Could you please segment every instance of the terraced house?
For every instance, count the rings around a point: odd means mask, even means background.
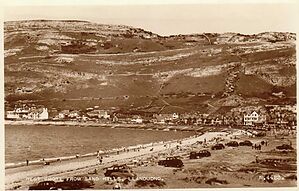
[[[7,111],[6,118],[12,120],[48,120],[49,118],[49,114],[47,108],[38,108],[40,109],[34,108],[28,108],[30,109],[22,108],[16,108],[12,111]]]

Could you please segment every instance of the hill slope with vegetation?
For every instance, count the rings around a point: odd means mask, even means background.
[[[105,25],[81,21],[63,21],[36,20],[32,21],[20,21],[4,22],[5,98],[8,108],[13,106],[18,102],[33,102],[50,108],[65,109],[82,109],[96,105],[106,108],[114,107],[128,111],[137,112],[183,112],[198,111],[211,113],[216,112],[222,107],[237,107],[245,105],[267,103],[286,103],[295,102],[296,90],[296,52],[295,43],[296,37],[294,33],[267,32],[253,35],[245,35],[237,33],[225,33],[221,34],[213,33],[165,36],[161,36],[145,30],[121,25]]]

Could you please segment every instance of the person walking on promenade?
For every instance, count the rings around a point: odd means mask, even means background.
[[[29,166],[29,161],[30,160],[26,159],[26,165]]]
[[[258,155],[255,156],[256,160],[256,164],[257,163],[259,162]]]
[[[98,155],[97,157],[98,159],[99,164],[102,164],[103,162],[103,156]]]

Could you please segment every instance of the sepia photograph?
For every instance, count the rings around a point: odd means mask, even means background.
[[[163,4],[156,1],[128,1],[124,3],[120,1],[87,1],[83,4],[70,3],[62,4],[52,3],[36,4],[23,3],[4,6],[3,27],[4,90],[3,94],[4,181],[5,190],[55,190],[172,189],[259,188],[278,188],[282,190],[297,188],[297,152],[296,42],[298,2],[294,1],[263,1],[259,2],[239,1],[167,1]]]

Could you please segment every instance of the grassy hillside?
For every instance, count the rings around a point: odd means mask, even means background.
[[[18,101],[39,103],[51,108],[60,108],[81,109],[95,105],[99,105],[104,108],[118,107],[134,111],[148,111],[175,112],[197,111],[208,112],[216,111],[220,104],[234,99],[236,95],[242,98],[239,105],[248,104],[250,99],[257,97],[260,103],[277,101],[288,98],[293,99],[296,93],[296,82],[295,33],[262,33],[254,35],[244,35],[236,33],[227,33],[221,34],[211,33],[163,37],[141,29],[120,25],[104,25],[81,21],[39,21],[27,21],[5,22],[4,31],[5,81],[5,100],[12,106]],[[280,98],[272,94],[282,92],[284,97]]]

